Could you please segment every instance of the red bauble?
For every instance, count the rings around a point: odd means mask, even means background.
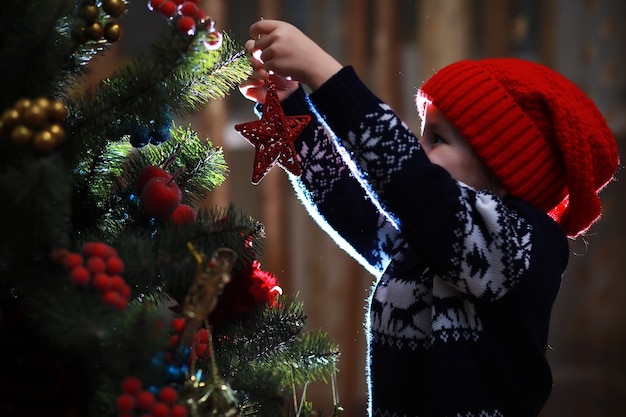
[[[151,407],[150,413],[152,417],[168,417],[169,415],[170,407],[166,404],[158,402],[157,403],[156,402],[152,408]]]
[[[275,89],[274,84],[270,84],[268,89],[261,119],[254,121],[235,125],[235,129],[254,146],[256,150],[251,181],[254,185],[258,184],[275,164],[281,165],[284,169],[297,176],[301,175],[300,163],[294,145],[296,139],[312,119],[309,115],[291,116],[286,116],[283,111]]]
[[[119,307],[120,305],[121,296],[118,292],[111,290],[110,290],[103,293],[102,298],[103,302],[108,305],[114,307]]]
[[[87,260],[85,265],[88,270],[93,274],[101,273],[106,271],[106,263],[102,258],[98,257],[92,257]]]
[[[148,4],[148,8],[153,11],[155,10],[159,10],[160,6],[166,1],[164,0],[150,0]]]
[[[113,291],[120,293],[126,284],[125,280],[120,276],[118,275],[114,275],[110,277],[110,289]]]
[[[102,293],[106,292],[110,289],[111,281],[111,280],[108,274],[104,273],[97,273],[93,278],[92,283],[92,287],[98,291]]]
[[[188,410],[184,405],[180,404],[176,404],[174,405],[173,405],[170,411],[170,417],[187,417],[188,415]]]
[[[79,266],[83,266],[83,260],[82,256],[76,253],[69,253],[63,258],[63,262],[64,268],[69,271],[70,271]]]
[[[88,242],[83,246],[82,253],[85,257],[97,257],[104,258],[110,255],[112,248],[108,245],[102,242]]]
[[[143,168],[136,180],[135,187],[135,192],[140,196],[145,186],[151,179],[159,177],[170,179],[171,175],[161,167],[150,165]]]
[[[157,177],[152,179],[145,185],[141,194],[141,204],[144,210],[150,215],[159,218],[163,218],[168,216],[177,208],[181,201],[182,197],[182,192],[174,180],[174,178],[169,179],[161,177]]]
[[[196,17],[199,22],[203,24],[207,22],[206,21],[207,17],[205,13],[202,9],[198,8],[197,12]]]
[[[159,12],[163,15],[169,18],[171,18],[175,16],[177,12],[177,4],[173,1],[169,0],[165,0],[159,7]]]
[[[137,408],[144,411],[147,411],[151,409],[155,402],[155,397],[150,391],[144,390],[140,392],[136,395],[137,403]]]
[[[118,411],[123,412],[125,413],[130,412],[135,408],[135,397],[129,394],[125,393],[120,395],[119,395],[116,402]]]
[[[197,218],[197,214],[193,207],[185,204],[180,204],[176,208],[171,215],[172,221],[177,225],[186,225],[195,222]]]
[[[71,271],[70,276],[71,281],[75,284],[81,286],[86,286],[90,282],[91,276],[90,272],[86,268],[82,266],[78,266]]]
[[[198,10],[198,6],[194,3],[189,1],[185,1],[180,7],[179,5],[179,13],[183,16],[188,16],[194,18],[198,17],[197,16]]]
[[[131,287],[127,284],[123,284],[125,285],[119,290],[120,295],[124,300],[128,300],[130,298],[132,291]]]
[[[139,378],[132,376],[127,376],[122,382],[121,387],[123,392],[134,395],[138,394],[141,390],[142,386],[142,382]]]
[[[170,404],[170,405],[175,403],[178,399],[178,392],[173,387],[169,387],[168,386],[161,388],[159,392],[159,398],[163,403]]]
[[[196,22],[194,18],[189,16],[182,16],[178,19],[177,24],[178,29],[183,35],[193,36],[196,32]]]
[[[124,264],[122,260],[117,256],[110,256],[110,257],[106,259],[106,270],[109,274],[113,274],[113,275],[122,273],[124,269]]]
[[[173,318],[171,322],[171,326],[174,332],[179,333],[183,331],[185,324],[186,320],[183,318]]]

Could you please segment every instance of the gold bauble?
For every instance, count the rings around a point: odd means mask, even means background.
[[[34,135],[33,142],[34,146],[37,150],[47,152],[53,150],[58,144],[57,140],[49,130],[45,129],[40,131],[39,131]]]
[[[20,113],[16,108],[11,108],[4,111],[1,118],[3,124],[3,128],[8,130],[12,128],[18,124],[20,120]]]
[[[85,26],[83,25],[76,25],[72,27],[71,35],[72,39],[76,42],[82,44],[86,43],[89,40],[86,34]]]
[[[35,129],[41,126],[46,122],[47,118],[47,112],[37,105],[32,104],[29,108],[24,111],[22,116],[22,120],[25,125],[30,128]]]
[[[27,127],[23,125],[19,125],[14,127],[11,133],[11,138],[14,143],[18,145],[23,145],[28,144],[32,140],[33,134],[32,130]]]
[[[51,104],[49,99],[45,97],[39,97],[33,100],[33,105],[40,107],[44,112],[47,112]]]
[[[53,123],[46,128],[47,131],[49,131],[56,143],[62,143],[65,139],[65,133],[64,129],[61,125],[57,123]]]
[[[104,29],[104,36],[108,42],[115,42],[119,40],[121,38],[122,34],[122,30],[121,26],[117,23],[113,22],[108,22],[110,23],[107,23]]]
[[[89,4],[85,4],[79,8],[78,12],[78,16],[84,21],[88,24],[98,21],[100,11],[98,7],[94,5]]]
[[[32,105],[32,100],[28,98],[19,98],[15,103],[13,107],[15,109],[21,114]]]
[[[89,40],[99,40],[102,38],[104,31],[103,26],[98,22],[94,22],[85,26],[85,34]]]
[[[50,105],[48,112],[50,118],[53,121],[61,122],[67,115],[68,111],[64,103],[55,99]]]
[[[115,18],[119,17],[126,12],[127,7],[125,2],[121,0],[103,0],[102,5],[103,10],[110,15]]]

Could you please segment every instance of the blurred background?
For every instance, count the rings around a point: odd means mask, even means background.
[[[352,65],[373,91],[393,108],[414,131],[418,131],[418,119],[413,102],[415,89],[436,70],[459,59],[504,56],[515,56],[543,63],[570,78],[595,101],[616,134],[622,155],[626,136],[626,1],[620,0],[237,0],[200,0],[200,5],[214,19],[218,30],[226,31],[242,43],[248,39],[248,26],[260,18],[289,20],[346,65]],[[251,104],[236,91],[224,100],[210,104],[189,121],[198,132],[223,148],[231,172],[226,182],[206,202],[207,207],[234,205],[264,223],[267,235],[262,268],[277,275],[285,292],[298,295],[304,301],[310,328],[327,331],[341,348],[337,388],[345,417],[365,416],[366,403],[364,318],[368,293],[374,280],[317,228],[294,196],[285,174],[279,168],[273,169],[257,187],[250,184],[254,149],[233,129],[234,124],[255,119]],[[603,192],[604,216],[585,239],[571,241],[571,259],[553,315],[548,356],[554,375],[554,391],[540,417],[623,417],[626,413],[626,228],[622,206],[626,192],[621,169],[617,179]],[[111,73],[117,66],[146,49],[165,24],[161,16],[147,10],[147,0],[132,0],[127,15],[121,19],[125,36],[107,55],[92,61],[93,83]],[[330,383],[308,388],[308,399],[327,416],[332,412],[333,398]]]

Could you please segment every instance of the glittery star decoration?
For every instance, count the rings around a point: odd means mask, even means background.
[[[294,142],[310,121],[310,115],[286,116],[284,113],[277,95],[274,84],[270,84],[268,89],[261,119],[235,125],[235,129],[250,143],[255,147],[255,153],[253,169],[251,180],[252,184],[257,185],[265,176],[273,166],[277,164],[294,175],[299,176],[302,172],[299,159],[295,149]]]

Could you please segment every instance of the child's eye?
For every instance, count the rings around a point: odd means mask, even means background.
[[[433,134],[433,139],[432,143],[434,144],[441,143],[445,143],[444,139],[440,135],[436,134],[434,136]]]

